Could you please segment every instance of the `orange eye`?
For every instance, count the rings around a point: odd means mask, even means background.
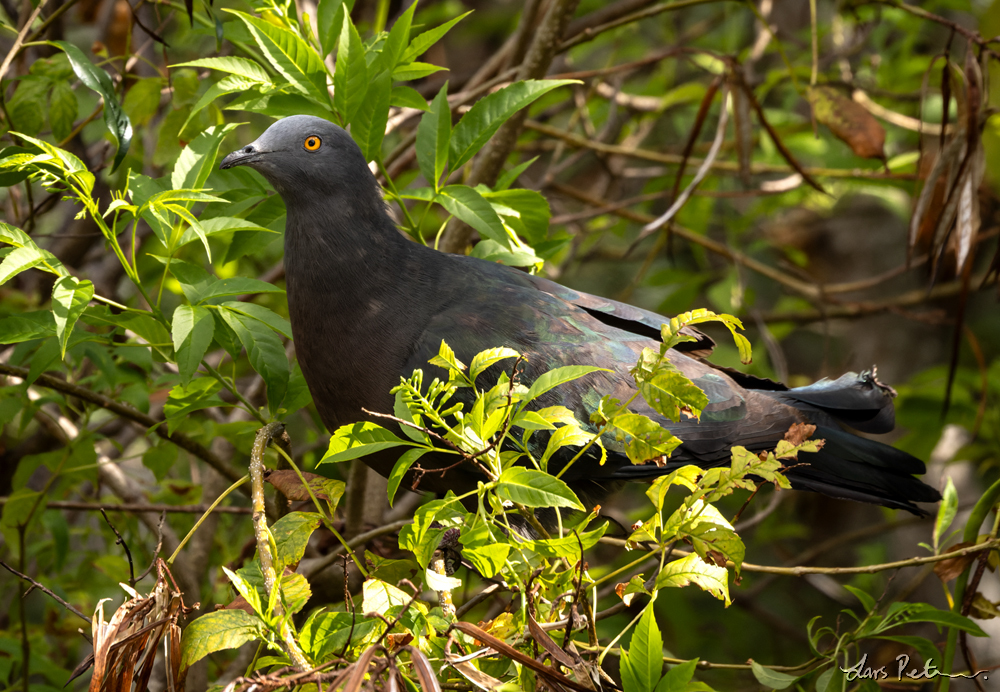
[[[320,137],[316,136],[310,136],[305,139],[304,144],[305,149],[309,151],[314,151],[318,150],[321,146],[321,141]]]

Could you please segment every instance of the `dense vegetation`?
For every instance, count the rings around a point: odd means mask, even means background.
[[[529,0],[521,7],[485,3],[300,0],[2,2],[0,86],[0,296],[0,502],[0,685],[27,691],[69,688],[112,689],[315,689],[594,689],[620,684],[626,692],[749,688],[867,689],[912,671],[975,672],[1000,664],[995,647],[1000,439],[1000,330],[996,302],[1000,131],[993,113],[1000,3],[786,2]],[[805,461],[814,442],[798,429],[769,456],[734,448],[732,467],[701,474],[688,466],[646,487],[627,489],[605,508],[588,507],[545,467],[556,448],[601,444],[568,410],[530,408],[535,397],[589,371],[575,366],[520,383],[517,353],[499,347],[461,364],[448,347],[394,391],[405,440],[372,423],[326,432],[296,364],[282,285],[283,203],[261,176],[247,169],[217,170],[220,157],[253,140],[276,118],[311,113],[348,127],[381,181],[400,230],[418,242],[519,267],[669,315],[663,342],[676,344],[686,323],[718,328],[715,361],[795,384],[872,366],[897,387],[901,447],[933,463],[928,479],[946,498],[927,520],[789,491],[780,466]],[[399,489],[402,473],[433,447],[481,465],[489,481],[467,497],[426,497]],[[698,415],[705,396],[650,350],[633,371],[640,391],[663,416]],[[653,422],[604,399],[596,426],[622,437],[636,462],[669,453],[678,441]],[[359,459],[391,445],[409,447],[388,482],[374,476]],[[511,445],[539,430],[554,430],[545,454],[515,466]],[[512,375],[479,391],[476,376],[498,362]],[[476,404],[458,416],[450,399],[460,387],[476,390]],[[535,520],[536,507],[556,507],[554,529]],[[967,683],[928,673],[938,688]],[[537,532],[526,541],[511,523]]]

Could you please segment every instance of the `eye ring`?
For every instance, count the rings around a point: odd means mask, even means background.
[[[309,135],[304,141],[303,145],[306,150],[312,152],[317,151],[321,147],[322,143],[321,138],[315,135]]]

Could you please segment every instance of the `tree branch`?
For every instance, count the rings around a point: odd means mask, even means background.
[[[134,422],[154,432],[163,439],[167,440],[202,460],[221,474],[232,481],[238,480],[245,475],[194,440],[181,433],[168,431],[166,422],[155,419],[127,405],[88,389],[47,374],[42,374],[33,383],[89,402]],[[26,380],[29,376],[29,369],[0,363],[0,373],[17,377]]]

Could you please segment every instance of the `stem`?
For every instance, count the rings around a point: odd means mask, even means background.
[[[997,481],[984,493],[974,507],[966,524],[962,541],[973,542],[978,538],[980,528],[984,520],[1000,499],[1000,481]],[[939,692],[948,692],[950,681],[948,676],[951,672],[959,631],[955,628],[950,628],[948,635],[943,663],[941,670]],[[971,568],[971,563],[956,580],[953,609],[960,614],[964,601],[966,588]],[[959,551],[945,553],[944,557],[957,555]]]
[[[207,362],[203,360],[202,364],[206,369],[208,373],[218,381],[240,402],[250,415],[259,421],[262,425],[266,425],[268,422],[252,404],[238,391],[234,385],[231,385],[227,379]]]
[[[181,550],[187,543],[197,530],[208,517],[228,495],[251,479],[249,476],[244,476],[229,487],[202,513],[202,515],[184,538],[178,545],[173,554],[168,558],[167,563],[172,565]]]
[[[280,423],[269,423],[261,428],[256,435],[251,456],[249,473],[252,485],[253,520],[260,566],[269,603],[274,603],[270,616],[278,620],[277,627],[283,649],[297,671],[304,672],[312,668],[298,644],[290,624],[285,615],[280,592],[281,575],[276,572],[275,557],[272,553],[273,538],[268,528],[265,508],[263,472],[264,468],[263,459],[266,448],[277,434],[284,430],[284,425]]]
[[[816,0],[810,0],[809,5],[810,11],[812,55],[812,66],[811,71],[810,86],[816,86],[818,75],[818,36],[817,13],[817,4]]]
[[[345,539],[336,529],[333,525],[332,518],[327,517],[312,488],[305,478],[297,465],[288,453],[280,446],[274,446],[278,453],[286,459],[295,472],[317,510],[318,510],[324,524],[335,536],[344,548],[350,555],[356,566],[364,577],[367,579],[369,575],[363,564],[358,558]]]
[[[21,628],[22,670],[22,682],[23,692],[29,692],[30,662],[30,641],[28,635],[28,630],[25,599],[21,597],[19,604],[19,616]],[[18,527],[19,557],[19,568],[22,573],[26,573],[25,540],[27,525],[21,523]]]

